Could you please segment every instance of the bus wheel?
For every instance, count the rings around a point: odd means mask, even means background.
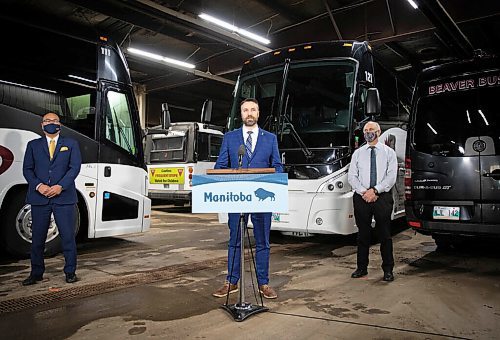
[[[29,258],[32,239],[32,229],[31,206],[25,203],[26,193],[26,188],[13,194],[10,198],[10,203],[5,215],[5,225],[3,229],[3,239],[7,252],[18,257]],[[58,229],[52,214],[48,231],[45,249],[45,255],[51,256],[61,252],[61,244]],[[77,217],[75,223],[75,235],[77,234],[80,223],[79,211],[77,207],[76,213]]]

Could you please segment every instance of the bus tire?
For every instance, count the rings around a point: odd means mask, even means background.
[[[27,189],[26,187],[11,194],[7,197],[9,204],[2,217],[5,224],[2,230],[2,240],[4,245],[4,249],[9,253],[17,257],[26,258],[30,258],[31,240],[31,206],[25,202]],[[52,219],[49,229],[44,254],[48,256],[53,256],[61,251],[61,243],[59,233],[55,223]],[[78,232],[80,223],[80,213],[77,206],[75,222],[75,236]]]

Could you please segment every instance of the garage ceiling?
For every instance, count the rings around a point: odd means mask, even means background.
[[[263,51],[311,41],[338,40],[366,40],[370,42],[377,60],[405,85],[411,87],[418,72],[424,67],[470,56],[478,49],[498,55],[500,38],[500,1],[484,0],[414,0],[420,7],[415,10],[407,0],[173,0],[2,0],[1,18],[50,27],[55,30],[77,35],[90,32],[94,34],[107,34],[120,44],[126,53],[133,81],[144,86],[148,95],[147,118],[149,126],[158,123],[161,103],[167,101],[170,105],[174,121],[185,120],[197,120],[204,99],[209,98],[214,101],[214,117],[216,122],[223,123],[229,107],[234,82],[244,61]],[[207,13],[267,38],[272,42],[266,46],[215,28],[197,16],[201,13]],[[195,73],[146,60],[126,52],[127,47],[133,47],[192,63],[197,67]]]

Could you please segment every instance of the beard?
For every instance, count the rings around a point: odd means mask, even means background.
[[[257,122],[258,121],[254,118],[256,117],[251,116],[247,116],[244,120],[244,125],[247,126],[254,126]]]

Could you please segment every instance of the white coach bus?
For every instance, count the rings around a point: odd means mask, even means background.
[[[259,126],[276,134],[282,160],[289,179],[289,212],[285,214],[274,213],[271,229],[297,236],[307,236],[315,234],[351,234],[357,232],[353,211],[352,190],[346,179],[352,152],[364,143],[362,129],[365,122],[381,114],[379,91],[375,86],[374,64],[371,49],[367,42],[345,41],[332,41],[303,44],[280,49],[261,54],[247,61],[242,68],[235,90],[233,103],[229,118],[228,129],[232,130],[241,126],[240,103],[244,98],[255,98],[259,101],[260,111]],[[399,166],[397,184],[392,191],[394,202],[393,218],[404,216],[404,162],[406,135],[400,120],[390,120],[381,123],[384,134],[379,139],[392,146],[397,153]]]
[[[10,33],[2,35],[2,62],[0,66],[0,240],[5,250],[17,256],[28,256],[31,242],[31,208],[25,202],[27,185],[22,173],[24,153],[28,142],[43,135],[40,124],[42,116],[49,111],[57,113],[63,125],[61,134],[79,141],[82,157],[82,167],[76,182],[78,197],[78,217],[74,229],[89,238],[119,235],[147,231],[150,225],[151,202],[147,195],[148,180],[144,158],[139,118],[127,64],[119,48],[104,37],[86,38],[57,34],[39,27],[32,27],[3,20],[0,24],[1,31]],[[53,254],[61,250],[56,223],[52,220],[46,243],[46,254]]]
[[[192,186],[192,175],[205,174],[206,170],[213,168],[218,157],[223,135],[223,127],[210,124],[212,102],[207,100],[203,106],[201,117],[201,122],[181,122],[171,123],[167,103],[162,104],[162,127],[157,133],[150,131],[146,139],[145,153],[149,176],[149,198],[170,201],[179,206],[186,204],[191,204]]]

